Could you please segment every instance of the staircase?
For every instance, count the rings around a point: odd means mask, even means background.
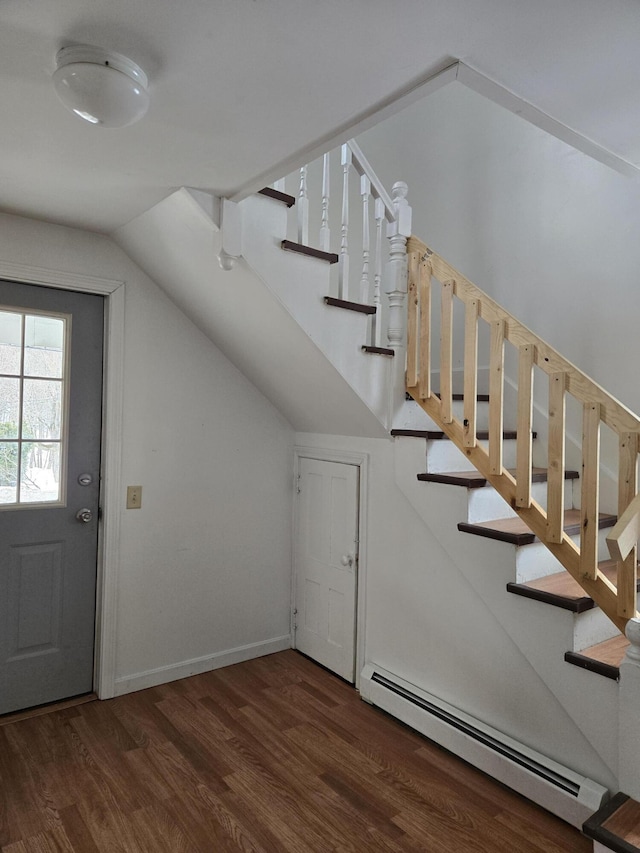
[[[513,579],[507,582],[506,589],[509,593],[575,614],[574,642],[564,653],[565,661],[614,680],[619,679],[619,666],[630,642],[614,627],[579,583],[572,578],[543,546],[526,524],[475,468],[464,468],[468,460],[462,455],[439,443],[446,439],[445,433],[431,430],[392,429],[390,434],[398,439],[414,438],[426,440],[426,470],[417,472],[417,482],[445,485],[465,492],[466,506],[457,524],[457,531],[516,546],[506,551],[513,563]],[[580,510],[573,508],[573,490],[579,488],[579,471],[565,470],[564,507],[572,507],[564,511],[564,532],[577,546],[581,528]],[[613,586],[617,578],[617,563],[608,558],[605,536],[618,520],[611,513],[599,513],[599,570]],[[548,481],[547,469],[532,467],[532,500],[546,508]],[[515,459],[517,432],[503,431],[504,453]],[[488,413],[488,395],[478,397],[478,410],[484,409],[484,421]],[[486,439],[487,433],[478,432],[478,440]],[[510,474],[515,477],[515,468],[509,469],[506,461]],[[581,620],[579,614],[591,614]]]
[[[412,238],[410,252],[407,381],[409,393],[468,457],[577,582],[594,599],[621,632],[629,619],[637,616],[637,570],[635,528],[637,524],[637,461],[640,420],[424,245]],[[600,510],[600,444],[601,422],[618,435],[618,509],[623,519],[609,538],[612,551],[619,557],[616,586],[599,567],[599,539],[604,517]],[[579,543],[574,542],[565,530],[565,508],[566,398],[573,396],[582,407],[582,476],[579,521]],[[543,508],[533,497],[532,430],[534,394],[534,375],[537,368],[548,384],[549,466],[547,491],[548,506]],[[505,346],[509,343],[516,349],[518,360],[516,469],[511,473],[503,461]],[[479,323],[490,327],[490,377],[488,446],[484,447],[476,437]],[[461,302],[464,312],[464,419],[457,419],[453,411],[452,374],[454,296]],[[432,336],[431,299],[432,276],[441,282],[440,364],[441,396],[430,393]],[[623,537],[628,546],[622,551],[619,546]]]
[[[298,196],[285,192],[282,182],[224,211],[220,220],[197,194],[183,190],[123,229],[119,242],[293,423],[307,414],[302,431],[393,439],[396,486],[451,559],[484,607],[492,614],[596,754],[603,780],[618,777],[618,738],[603,729],[602,720],[618,720],[620,667],[630,643],[623,634],[627,622],[636,616],[638,584],[635,540],[638,522],[636,467],[640,421],[414,237],[409,238],[406,185],[395,185],[392,198],[384,190],[357,145],[342,146],[343,196],[336,251],[330,251],[328,155],[323,158],[318,248],[309,245],[308,167],[301,169]],[[600,485],[600,420],[618,435],[618,482]],[[354,271],[349,209],[348,175],[356,169],[363,214],[358,235],[362,261]],[[565,462],[574,449],[564,402],[572,394],[582,409],[582,436],[573,468]],[[548,379],[549,406],[537,430],[539,406],[534,383],[541,371]],[[285,329],[296,338],[295,359],[276,345]],[[518,365],[515,376],[505,376],[505,348],[513,347]],[[317,404],[319,394],[339,402],[328,421]],[[464,365],[461,387],[454,394],[456,355]],[[247,351],[247,322],[258,344],[250,358]],[[488,369],[483,370],[478,355],[485,339]],[[216,250],[228,272],[213,272]],[[321,389],[307,387],[310,373],[321,378]],[[409,319],[404,321],[408,266]],[[221,299],[214,307],[203,282]],[[614,491],[617,507],[601,505]],[[247,317],[248,302],[263,323]],[[275,383],[274,374],[285,372],[287,382]],[[609,559],[607,536],[617,560]],[[169,248],[181,242],[182,255]],[[405,324],[407,328],[405,383]]]
[[[574,641],[564,652],[565,661],[614,680],[629,643],[621,632],[637,608],[638,578],[635,546],[618,562],[608,559],[606,536],[618,521],[614,513],[598,511],[599,422],[615,427],[620,436],[619,504],[623,513],[636,494],[637,437],[640,421],[414,237],[407,247],[409,267],[409,306],[407,356],[407,396],[427,413],[435,429],[391,428],[390,433],[396,440],[414,438],[426,440],[426,470],[416,472],[418,481],[467,491],[466,512],[456,525],[459,532],[515,546],[514,577],[506,585],[507,592],[574,614]],[[533,465],[533,365],[542,366],[550,377],[551,456],[548,469]],[[585,407],[582,468],[589,480],[581,485],[579,471],[565,469],[565,395],[574,392]],[[504,430],[504,348],[509,340],[518,346],[520,360],[516,423]],[[464,304],[464,393],[453,394],[453,333],[454,295]],[[492,324],[489,380],[493,393],[478,394],[478,325],[482,318]],[[326,296],[325,303],[341,309],[374,316],[380,312],[380,299],[373,305]],[[342,256],[283,239],[281,248],[337,264]],[[431,393],[431,340],[441,337],[439,375],[443,392]],[[441,325],[432,327],[431,306],[432,276],[442,281]],[[291,207],[297,202],[294,196],[267,187],[262,193]],[[362,351],[392,357],[395,349],[363,344]],[[302,205],[307,210],[307,167],[303,167],[300,185]],[[308,223],[298,220],[298,237],[308,239]],[[326,202],[323,198],[323,231],[327,232]],[[343,146],[342,163],[352,156]],[[613,544],[621,538],[619,529],[612,539]],[[408,415],[394,412],[395,421]],[[340,293],[344,292],[345,280],[340,279]],[[419,421],[414,412],[408,419]]]

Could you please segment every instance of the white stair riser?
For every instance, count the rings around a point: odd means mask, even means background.
[[[578,613],[543,602],[512,594],[512,598],[527,602],[528,617],[535,623],[543,614],[547,617],[551,611],[558,628],[560,644],[559,648],[563,651],[574,651],[578,652],[617,636],[618,630],[611,620],[597,607]],[[566,625],[570,626],[570,633],[566,633]],[[511,601],[510,606],[516,606],[515,602]],[[562,650],[562,641],[566,647]]]
[[[565,570],[563,566],[541,542],[537,541],[528,545],[516,547],[516,583],[522,583]],[[606,536],[610,529],[599,530],[598,545],[598,560],[606,560],[610,558],[606,542]],[[574,542],[579,545],[579,534],[571,537]]]
[[[427,440],[427,453],[426,470],[431,473],[442,473],[459,471],[476,470],[475,466],[463,452],[459,450],[453,442],[446,439],[440,440]],[[503,443],[503,465],[507,468],[514,468],[516,463],[516,439],[506,439]],[[479,442],[483,447],[487,448],[486,442]]]
[[[415,400],[405,401],[404,406],[394,419],[394,428],[407,429],[431,429],[438,430],[439,426],[426,413]],[[476,416],[476,427],[478,431],[488,430],[489,414],[489,404],[485,402],[478,402]],[[453,401],[453,413],[456,419],[463,423],[464,420],[464,401]],[[516,429],[512,424],[505,424],[504,429]]]
[[[597,607],[576,615],[574,626],[573,650],[578,652],[617,636],[619,631],[612,621],[603,612]]]
[[[499,518],[513,517],[518,515],[508,502],[504,500],[494,488],[488,485],[483,488],[469,490],[468,515],[468,521],[474,523]],[[545,509],[547,505],[547,482],[532,483],[532,499]],[[573,508],[573,486],[574,480],[565,480],[564,503],[566,509]]]
[[[432,418],[414,401],[405,401],[401,409],[394,415],[393,426],[394,429],[426,430],[439,430],[440,428]]]

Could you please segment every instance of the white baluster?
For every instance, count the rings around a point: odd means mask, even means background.
[[[349,276],[348,236],[349,218],[349,173],[352,163],[352,153],[350,148],[346,144],[341,147],[341,162],[343,170],[342,220],[341,227],[341,243],[339,261],[339,299],[348,300]]]
[[[383,200],[378,197],[375,201],[375,218],[376,226],[375,249],[374,278],[374,292],[373,296],[376,313],[372,317],[372,345],[378,347],[382,346],[381,288],[382,266],[382,228],[385,212]]]
[[[309,240],[308,236],[309,228],[309,204],[307,184],[307,171],[308,167],[305,165],[300,170],[299,196],[297,206],[298,234],[298,243],[305,245],[309,245]]]
[[[387,293],[389,307],[387,336],[388,340],[388,346],[395,349],[401,348],[404,344],[405,336],[405,309],[404,305],[407,291],[407,269],[406,246],[407,239],[411,234],[411,221],[412,211],[406,198],[408,190],[407,184],[403,182],[396,182],[393,186],[392,191],[393,203],[396,216],[395,221],[388,224],[387,235],[390,242],[390,250],[388,266]]]
[[[371,184],[369,178],[365,175],[361,175],[361,193],[363,209],[362,232],[363,256],[363,262],[360,286],[360,300],[362,304],[369,304],[369,274],[370,240],[369,207],[369,200],[371,189]]]
[[[322,201],[322,206],[321,223],[319,241],[320,249],[326,252],[330,251],[329,203],[330,199],[330,152],[324,154],[323,161]]]

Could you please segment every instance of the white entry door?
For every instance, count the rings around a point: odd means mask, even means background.
[[[296,515],[294,646],[353,684],[355,675],[356,601],[358,554],[358,514],[359,468],[354,465],[300,457],[299,464]]]

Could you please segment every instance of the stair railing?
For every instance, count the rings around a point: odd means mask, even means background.
[[[637,478],[640,419],[414,236],[407,243],[408,263],[407,390],[509,504],[623,633],[628,619],[636,617],[637,579],[637,542],[640,531],[640,501]],[[618,436],[618,525],[609,537],[612,556],[617,562],[617,583],[612,583],[598,567],[599,492],[600,484],[600,432],[602,422]],[[567,438],[566,401],[571,396],[582,406],[582,449],[580,539],[577,545],[564,530],[565,447]],[[548,376],[548,473],[546,510],[532,498],[532,450],[534,365]],[[516,468],[510,471],[503,465],[503,428],[505,404],[505,345],[508,341],[517,349],[518,363]],[[478,340],[481,321],[489,326],[489,426],[487,447],[477,440]],[[463,420],[456,419],[453,409],[454,303],[457,298],[464,308]],[[440,379],[439,396],[431,388],[432,348],[439,339]],[[432,289],[440,284],[440,321],[431,318]]]
[[[310,164],[302,166],[296,176],[296,229],[298,242],[304,245],[316,245],[314,236],[310,234],[310,215],[319,214],[318,246],[322,251],[335,253],[338,257],[337,295],[339,299],[374,307],[369,333],[369,345],[374,348],[403,346],[406,290],[406,242],[411,232],[411,209],[407,200],[407,185],[403,182],[395,182],[390,195],[355,140],[350,140],[337,149],[322,156],[321,179],[317,188],[320,198],[311,199]],[[339,229],[331,205],[331,170],[338,152],[340,157],[341,188]],[[352,191],[351,181],[354,174],[358,180],[361,211],[357,234],[358,246],[354,253],[351,244],[354,223],[351,219]],[[386,340],[383,330],[382,287],[386,279],[387,305],[385,312]],[[284,179],[275,183],[274,188],[284,191]],[[351,268],[351,261],[358,264],[357,270]]]

